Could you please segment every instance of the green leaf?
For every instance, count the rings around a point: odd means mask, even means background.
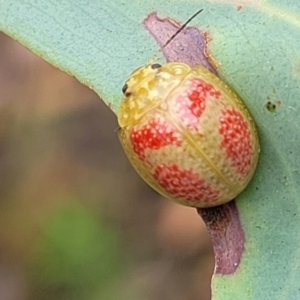
[[[151,11],[157,11],[160,17],[169,17],[179,21],[184,21],[201,7],[204,12],[191,23],[209,34],[209,50],[218,67],[219,75],[241,95],[257,122],[261,144],[261,157],[259,167],[248,189],[238,197],[237,204],[245,236],[245,248],[240,265],[236,272],[230,275],[216,275],[213,280],[213,300],[250,299],[256,300],[273,299],[298,299],[300,295],[300,260],[299,251],[300,243],[298,229],[300,222],[299,195],[300,179],[299,133],[300,63],[300,5],[298,1],[240,1],[245,5],[239,6],[239,1],[213,1],[209,2],[173,0],[167,1],[156,0],[150,1],[117,1],[96,0],[92,1],[42,0],[5,0],[0,2],[0,29],[19,41],[57,67],[77,77],[80,81],[94,89],[105,102],[116,112],[122,95],[121,89],[125,80],[134,69],[146,63],[159,48],[143,26],[143,21]],[[276,108],[270,110],[268,102]]]

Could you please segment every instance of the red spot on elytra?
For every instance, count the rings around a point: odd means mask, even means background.
[[[250,171],[251,167],[251,158],[252,154],[251,135],[248,126],[240,112],[234,109],[230,108],[231,109],[225,109],[222,111],[222,115],[220,119],[219,132],[222,136],[222,140],[221,145],[226,151],[227,158],[229,158],[233,167],[237,170],[238,173],[246,177]]]
[[[161,187],[176,198],[183,198],[188,201],[200,202],[214,202],[218,200],[219,192],[213,189],[205,180],[201,179],[199,175],[189,170],[180,169],[177,165],[165,165],[163,164],[156,167],[153,174],[154,178]]]
[[[199,120],[204,111],[206,107],[206,102],[208,97],[213,97],[217,99],[220,97],[221,93],[217,90],[210,84],[202,80],[198,79],[191,79],[185,94],[179,96],[176,101],[175,111],[179,116],[184,125],[190,128],[194,128],[194,129],[198,128]]]
[[[138,129],[133,128],[130,135],[130,139],[133,147],[134,152],[143,160],[145,159],[145,150],[148,149],[157,150],[164,146],[171,145],[176,145],[180,147],[181,143],[177,136],[175,128],[161,119],[151,119],[147,124],[142,127]]]

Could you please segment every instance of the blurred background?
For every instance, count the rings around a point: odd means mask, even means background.
[[[117,139],[117,124],[116,117],[92,90],[82,85],[74,78],[56,69],[13,40],[0,33],[0,229],[0,300],[100,300],[169,300],[210,300],[210,281],[214,264],[211,242],[204,225],[195,209],[185,207],[169,202],[150,189],[138,176],[128,162]]]

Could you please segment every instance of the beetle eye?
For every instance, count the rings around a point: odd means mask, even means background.
[[[129,85],[125,84],[122,89],[123,94],[125,94],[128,88],[128,86]]]
[[[156,64],[152,64],[151,67],[153,69],[157,69],[161,68],[161,65],[157,63]]]

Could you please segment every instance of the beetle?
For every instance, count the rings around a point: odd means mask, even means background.
[[[120,141],[130,162],[142,178],[153,188],[163,196],[178,203],[189,206],[203,208],[224,204],[235,198],[249,183],[257,166],[260,149],[258,135],[255,123],[248,109],[236,92],[218,77],[203,67],[198,65],[192,67],[180,62],[171,62],[163,64],[151,63],[139,68],[132,73],[122,89],[124,95],[118,111],[118,122],[120,127],[118,133]],[[165,45],[176,35],[180,32],[191,19],[191,17],[168,41]]]

